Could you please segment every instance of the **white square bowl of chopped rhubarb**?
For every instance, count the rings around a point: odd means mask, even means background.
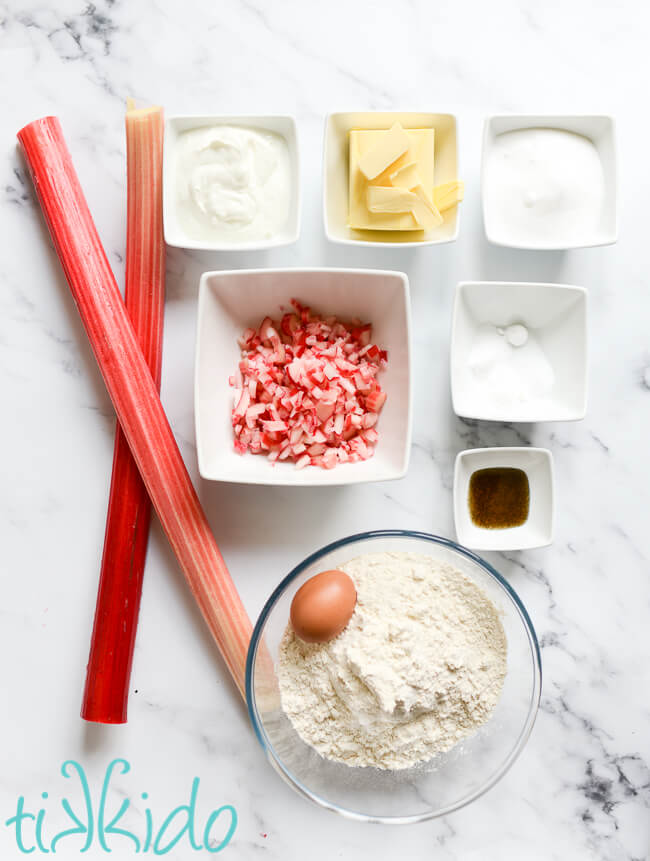
[[[336,485],[403,478],[407,470],[410,451],[412,406],[409,286],[407,276],[401,272],[339,269],[290,269],[286,270],[244,270],[204,273],[200,281],[195,376],[195,415],[199,472],[204,479],[240,483],[279,485]]]

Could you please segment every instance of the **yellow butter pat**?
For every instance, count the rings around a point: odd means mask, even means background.
[[[350,131],[349,170],[349,226],[354,229],[371,230],[417,231],[422,229],[411,212],[400,212],[386,213],[370,212],[367,205],[367,192],[369,187],[392,187],[391,174],[398,172],[400,168],[411,163],[417,164],[421,183],[431,197],[434,184],[433,179],[434,129],[411,129],[405,130],[409,140],[409,149],[373,180],[368,180],[360,169],[360,162],[363,157],[380,143],[381,139],[387,134],[386,130],[362,130],[354,129]]]
[[[384,171],[409,149],[409,136],[398,121],[390,129],[382,134],[378,142],[362,156],[359,162],[359,168],[368,180],[372,180]]]
[[[463,200],[464,194],[464,183],[461,181],[451,181],[434,187],[433,192],[433,202],[438,211],[442,212],[450,208]]]
[[[442,224],[443,218],[421,185],[417,185],[413,190],[413,195],[416,199],[411,212],[421,228],[425,230],[430,230]]]
[[[390,179],[393,186],[399,188],[409,190],[422,183],[418,170],[418,166],[416,162],[409,162],[401,167],[393,173],[390,174]]]
[[[368,186],[366,199],[368,210],[375,213],[406,213],[412,211],[418,200],[417,196],[409,191],[401,188],[376,186]]]

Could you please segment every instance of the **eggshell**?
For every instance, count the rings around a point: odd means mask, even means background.
[[[290,612],[291,624],[297,636],[307,643],[321,643],[329,641],[342,632],[347,625],[354,611],[357,596],[353,580],[341,570],[330,570],[315,575],[307,580],[297,591],[292,601]]]

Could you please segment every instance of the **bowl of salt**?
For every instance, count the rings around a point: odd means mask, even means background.
[[[462,282],[456,288],[452,324],[450,365],[453,409],[457,415],[473,419],[508,422],[572,421],[584,418],[587,404],[587,291],[580,286],[533,283],[482,282]]]

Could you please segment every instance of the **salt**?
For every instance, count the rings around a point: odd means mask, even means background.
[[[493,413],[495,406],[500,409],[510,409],[529,405],[550,395],[555,381],[553,369],[536,336],[521,324],[513,324],[503,327],[486,324],[479,327],[467,361],[467,383],[475,390],[471,395],[472,399],[483,405],[485,414]]]

